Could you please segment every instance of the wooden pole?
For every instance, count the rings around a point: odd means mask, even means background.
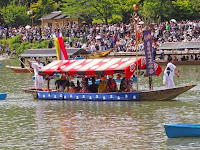
[[[47,88],[49,92],[50,87],[49,89],[50,85],[50,79],[48,77],[47,82]]]
[[[33,72],[27,67],[26,66],[22,61],[18,58],[23,65],[24,65],[26,69],[28,69],[31,74]]]
[[[153,89],[152,78],[153,80],[152,76],[149,76],[149,90],[153,90]]]
[[[136,17],[138,16],[136,15],[134,19],[135,21],[135,32],[136,46],[136,69],[137,83],[137,92],[139,90],[138,79],[138,54],[137,50],[138,52],[137,38],[137,21],[138,21]]]

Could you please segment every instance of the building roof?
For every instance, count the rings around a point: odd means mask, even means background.
[[[53,19],[58,16],[61,15],[62,15],[62,11],[54,11],[56,12],[51,12],[51,13],[47,15],[42,17],[41,20],[46,20]]]
[[[19,56],[26,57],[52,57],[57,56],[56,51],[55,49],[28,49],[28,50],[24,52]]]
[[[163,43],[159,48],[160,49],[166,50],[175,49],[191,49],[200,48],[200,42],[165,42],[167,43]]]
[[[54,18],[55,19],[60,19],[67,18],[67,15],[63,14],[60,15]]]
[[[57,57],[56,50],[57,49],[46,48],[48,49],[29,49],[21,54],[20,56],[25,57]],[[66,48],[68,56],[71,56],[77,53],[80,49],[81,48],[68,48],[67,50]]]

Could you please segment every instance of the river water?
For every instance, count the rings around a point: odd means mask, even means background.
[[[149,150],[166,149],[175,150],[179,149],[183,150],[200,149],[200,138],[182,138],[168,139],[165,133],[164,124],[173,123],[199,123],[200,113],[199,109],[200,103],[200,99],[199,84],[192,89],[171,101],[137,102],[111,102],[57,101],[34,100],[32,95],[22,92],[21,88],[29,87],[33,87],[32,74],[17,74],[6,68],[5,65],[11,65],[20,66],[19,60],[3,60],[0,69],[0,91],[8,94],[7,99],[0,102],[0,149],[35,149],[40,150],[49,149],[53,150],[72,149],[80,150],[97,149],[134,149]],[[199,83],[200,77],[200,66],[178,66],[181,71],[179,79],[175,78],[175,85],[183,85],[191,83]],[[159,77],[153,77],[154,89],[162,88],[162,73]],[[148,80],[145,78],[139,78],[139,89],[148,89]]]

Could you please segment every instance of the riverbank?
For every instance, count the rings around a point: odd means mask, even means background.
[[[7,54],[2,54],[4,55],[0,55],[0,60],[10,59],[9,58]]]

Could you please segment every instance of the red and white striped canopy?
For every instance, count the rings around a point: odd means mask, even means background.
[[[39,72],[40,75],[52,75],[55,73],[66,73],[69,75],[86,75],[90,76],[99,75],[108,75],[117,73],[121,73],[125,72],[127,74],[133,74],[136,69],[136,58],[107,58],[103,59],[89,59],[69,60],[56,60],[40,69]],[[142,58],[139,58],[138,61],[139,68],[145,68],[147,64],[141,63]]]

